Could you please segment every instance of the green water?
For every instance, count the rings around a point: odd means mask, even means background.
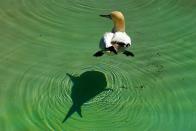
[[[84,1],[78,0],[0,0],[0,130],[5,131],[38,131],[49,130],[80,131],[195,131],[196,129],[196,61],[196,48],[195,44],[196,40],[196,4],[195,0],[131,0],[127,1],[101,0],[97,1],[93,0],[88,0]],[[132,37],[132,46],[130,50],[135,53],[135,57],[127,57],[121,54],[116,56],[105,56],[98,58],[92,56],[98,49],[99,40],[103,33],[112,29],[112,21],[97,16],[100,14],[107,13],[114,10],[119,10],[124,13],[126,20],[126,32]],[[65,119],[64,123],[61,122]]]

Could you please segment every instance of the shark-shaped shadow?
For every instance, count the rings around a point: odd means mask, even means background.
[[[82,117],[81,108],[82,105],[86,102],[93,98],[97,95],[104,91],[108,90],[112,90],[110,89],[106,89],[107,83],[106,78],[104,74],[98,71],[88,71],[86,72],[85,72],[78,77],[71,76],[70,74],[67,74],[70,78],[73,83],[73,86],[71,92],[71,98],[73,103],[68,112],[66,116],[63,121],[64,122],[70,117],[71,117],[72,114],[76,112],[78,113],[80,117]]]

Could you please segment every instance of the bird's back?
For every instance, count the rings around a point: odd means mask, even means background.
[[[110,32],[106,32],[103,36],[100,41],[100,48],[103,49],[107,48],[114,45],[111,43],[124,43],[125,45],[130,44],[131,46],[131,40],[129,36],[124,32],[116,32],[114,33]]]

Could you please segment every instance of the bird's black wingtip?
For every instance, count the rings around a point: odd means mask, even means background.
[[[92,56],[98,57],[102,56],[104,54],[103,51],[99,51],[97,52]]]
[[[128,51],[124,51],[123,54],[127,55],[125,56],[130,56],[134,57],[135,56],[132,52]]]

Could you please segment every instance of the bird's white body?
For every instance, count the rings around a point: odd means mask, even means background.
[[[127,32],[116,32],[114,33],[110,32],[106,32],[103,36],[100,41],[100,48],[103,49],[107,48],[114,45],[111,43],[121,42],[119,43],[124,43],[125,45],[129,45],[127,44],[131,45],[131,38],[125,33]]]

